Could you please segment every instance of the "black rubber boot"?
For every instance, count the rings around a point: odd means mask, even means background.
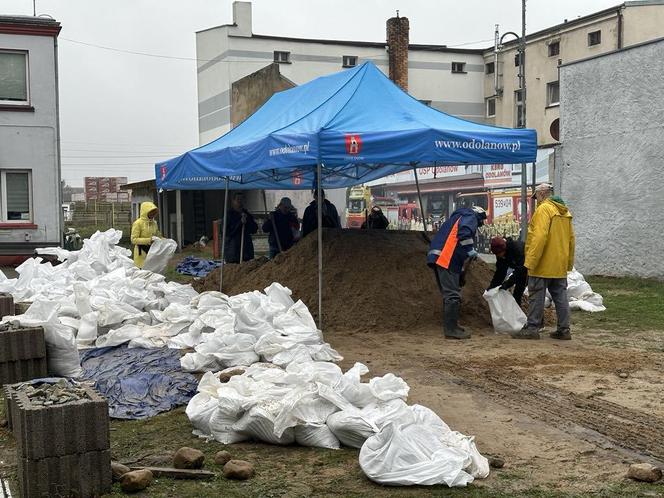
[[[458,325],[458,320],[460,308],[460,303],[456,302],[449,303],[445,303],[444,314],[444,337],[452,339],[467,339],[471,337],[470,333],[466,331]]]

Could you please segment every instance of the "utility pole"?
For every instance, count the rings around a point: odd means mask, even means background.
[[[523,117],[521,121],[521,127],[526,128],[526,104],[527,100],[526,87],[525,55],[526,49],[526,0],[522,0],[522,33],[519,46],[519,75],[522,113]],[[520,240],[526,241],[528,222],[528,217],[527,164],[522,162],[521,169],[521,233]]]
[[[33,16],[36,17],[36,0],[33,0]]]

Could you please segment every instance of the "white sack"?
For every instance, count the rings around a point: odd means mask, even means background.
[[[340,449],[340,442],[327,425],[316,426],[314,425],[299,425],[294,428],[295,440],[296,443],[302,446],[309,447],[315,447],[331,449]]]
[[[177,242],[171,239],[159,238],[160,239],[154,240],[147,255],[142,270],[151,271],[155,273],[162,273],[166,268],[171,257],[175,252],[177,248]]]
[[[484,292],[483,296],[489,305],[494,330],[498,333],[508,333],[515,332],[522,329],[527,321],[527,317],[513,297],[508,291],[496,287]]]

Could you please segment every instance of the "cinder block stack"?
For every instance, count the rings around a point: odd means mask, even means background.
[[[0,385],[19,382],[47,376],[47,369],[46,350],[44,338],[44,332],[41,327],[27,328],[21,328],[6,323],[0,329]]]
[[[4,386],[8,420],[15,436],[17,449],[19,486],[23,497],[44,496],[99,496],[111,490],[111,465],[108,405],[106,400],[89,386],[77,386],[85,392],[81,399],[45,406],[43,402],[38,403],[28,396],[21,384]]]
[[[4,318],[5,316],[14,315],[14,304],[13,295],[6,293],[0,293],[0,318]]]

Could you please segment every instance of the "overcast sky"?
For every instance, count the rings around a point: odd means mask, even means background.
[[[48,14],[63,24],[59,40],[60,100],[63,176],[71,185],[82,186],[83,176],[128,176],[131,181],[153,178],[153,162],[176,155],[198,144],[195,54],[195,31],[213,26],[232,22],[232,0],[36,0],[38,14]],[[295,37],[385,41],[385,21],[399,9],[401,15],[410,18],[410,42],[484,48],[493,44],[494,24],[499,23],[501,31],[520,31],[521,2],[517,0],[253,0],[253,33]],[[527,25],[530,32],[616,5],[619,0],[529,0]],[[1,0],[0,14],[32,15],[32,0]],[[176,57],[164,58],[130,54],[121,50]],[[85,44],[92,44],[119,50],[109,50]]]

